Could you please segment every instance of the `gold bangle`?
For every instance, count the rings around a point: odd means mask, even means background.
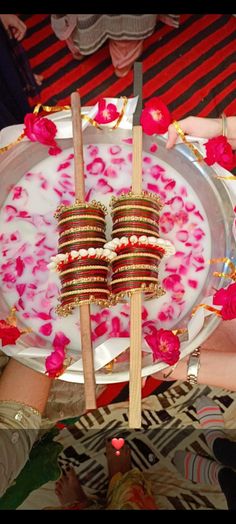
[[[90,265],[92,266],[80,266],[77,268],[71,268],[61,272],[62,271],[59,271],[59,275],[62,276],[66,274],[75,272],[79,270],[79,271],[95,269],[97,270],[97,269],[105,271],[109,272],[107,271],[110,269],[106,266],[96,266]],[[75,262],[79,260],[77,259],[73,260],[75,261]]]
[[[151,213],[157,214],[159,217],[160,213],[155,209],[150,207],[138,205],[123,205],[118,207],[116,207],[113,211],[112,209],[111,214],[115,214],[117,211],[130,209],[134,210],[132,209],[146,210],[150,212]]]
[[[92,215],[73,215],[68,217],[67,217],[63,219],[58,222],[58,226],[69,221],[84,219],[90,220],[96,220],[101,221],[105,223],[105,219],[101,217],[99,217]]]
[[[221,114],[222,122],[222,135],[227,138],[228,134],[227,133],[227,118],[225,114],[223,113]]]
[[[90,238],[81,238],[75,239],[65,242],[61,244],[59,244],[59,248],[73,244],[87,242],[89,241],[94,242],[103,242],[103,238],[92,238],[88,237]],[[105,240],[106,242],[106,239]]]
[[[138,281],[142,281],[144,282],[149,281],[158,283],[158,278],[146,277],[127,277],[128,278],[123,278],[112,280],[111,285],[122,282]]]
[[[158,260],[160,260],[160,255],[156,255],[151,253],[146,253],[140,252],[142,253],[130,253],[119,255],[112,260],[112,263],[118,260],[120,260],[124,258],[137,258],[141,257],[152,258]]]
[[[93,288],[89,289],[72,291],[64,293],[61,293],[60,298],[62,298],[68,296],[78,295],[85,294],[93,292],[104,294],[104,293],[109,295],[110,293],[110,291],[106,289],[100,288]]]

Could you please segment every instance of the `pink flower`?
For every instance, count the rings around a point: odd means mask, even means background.
[[[225,289],[223,288],[216,292],[213,298],[213,304],[216,305],[222,305],[221,314],[223,320],[230,320],[236,318],[236,283],[230,285]]]
[[[65,346],[69,344],[70,342],[70,341],[63,332],[57,332],[54,338],[53,342],[53,346],[55,351],[64,351]]]
[[[115,105],[111,103],[106,104],[106,100],[105,99],[101,99],[98,103],[98,112],[94,119],[98,124],[107,124],[115,120],[119,117],[119,113]]]
[[[64,362],[66,354],[65,351],[65,347],[69,344],[70,340],[65,336],[63,332],[57,332],[55,336],[53,341],[53,345],[54,351],[46,358],[45,362],[46,372],[49,377],[54,378],[59,376],[63,373],[64,369]]]
[[[171,115],[166,105],[162,101],[159,97],[153,97],[146,103],[141,115],[140,123],[142,127],[144,132],[148,135],[158,134],[162,134],[166,132],[172,120]]]
[[[236,163],[236,156],[233,152],[231,145],[228,142],[226,137],[222,136],[220,136],[213,138],[209,139],[205,145],[206,149],[206,153],[205,162],[210,166],[216,162],[227,170],[231,170],[235,167]]]
[[[145,340],[153,351],[153,360],[160,360],[165,362],[170,365],[174,365],[179,359],[180,355],[180,342],[178,336],[173,334],[171,331],[160,329],[155,331],[156,333],[149,334],[145,336]]]
[[[47,357],[45,363],[47,374],[50,378],[54,378],[60,376],[60,375],[63,371],[63,365],[65,356],[65,352],[59,353],[57,351],[53,351],[50,356]]]
[[[53,122],[47,118],[43,117],[37,115],[32,113],[27,113],[24,119],[25,126],[23,130],[25,135],[33,142],[37,141],[44,145],[50,146],[49,150],[49,154],[53,155],[57,154],[62,151],[57,145],[55,138],[57,132],[57,128],[54,122]]]

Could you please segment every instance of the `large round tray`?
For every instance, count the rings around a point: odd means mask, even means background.
[[[158,146],[157,152],[153,153],[159,160],[164,162],[179,172],[184,179],[190,184],[200,199],[206,214],[210,228],[211,244],[211,251],[210,258],[229,257],[234,256],[235,246],[232,234],[233,210],[229,195],[223,184],[215,176],[214,171],[203,163],[198,162],[190,149],[184,145],[178,145],[172,151],[167,151],[165,147],[165,140],[161,137],[152,137],[144,136],[143,143],[143,150],[149,153],[151,144],[155,142]],[[47,157],[47,148],[37,143],[23,142],[3,155],[0,166],[1,187],[0,202],[0,207],[2,206],[9,190],[9,186],[16,184],[23,174],[41,161]],[[84,132],[84,144],[121,144],[124,139],[130,137],[130,130],[111,130],[107,129],[99,130],[89,126]],[[218,325],[220,319],[212,315],[205,319],[204,325],[200,332],[193,338],[181,352],[181,359],[205,341]],[[128,361],[116,365],[112,373],[102,370],[96,371],[96,382],[102,384],[129,380]],[[19,353],[14,353],[14,357],[26,365],[45,374],[45,357],[43,349],[46,343],[35,334],[35,341],[31,334],[31,345],[40,345],[42,349],[42,357],[36,357],[24,356]],[[201,302],[204,297],[213,294],[213,289],[218,289],[230,281],[213,277],[213,270],[209,269],[204,285],[194,305]],[[151,354],[145,354],[142,363],[142,376],[147,376],[168,367],[164,362],[153,363]],[[83,372],[78,370],[75,361],[59,378],[73,382],[83,383]],[[0,312],[2,318],[9,312],[0,292]],[[69,149],[72,145],[72,139],[58,140],[61,149]],[[190,311],[187,316],[181,319],[180,325],[174,326],[177,328],[187,324],[190,318]],[[72,352],[74,359],[78,360],[82,356],[75,352]],[[224,264],[216,268],[220,271],[224,270]],[[127,347],[129,342],[127,338]]]

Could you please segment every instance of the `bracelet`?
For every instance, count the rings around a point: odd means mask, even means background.
[[[196,348],[191,354],[188,362],[187,369],[187,382],[192,385],[194,385],[198,383],[198,375],[200,367],[200,348]]]
[[[227,138],[227,118],[225,114],[223,113],[221,114],[222,122],[222,135]]]

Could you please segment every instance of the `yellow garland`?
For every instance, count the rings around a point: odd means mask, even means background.
[[[223,257],[225,258],[220,258],[212,259],[208,262],[212,264],[216,263],[220,263],[224,262],[227,263],[230,270],[230,272],[228,273],[214,272],[213,275],[218,277],[222,277],[226,278],[231,279],[234,281],[236,281],[236,267],[232,261],[227,257]]]
[[[43,105],[40,103],[35,106],[33,113],[34,114],[38,115],[40,111],[48,113],[53,113],[65,110],[69,110],[72,108],[68,105],[60,106],[51,106]],[[0,154],[4,153],[23,140],[25,136],[24,130],[17,139],[6,146],[0,148]],[[124,115],[128,100],[127,97],[123,96],[123,105],[116,123],[111,129],[117,129],[119,126],[122,119]],[[96,121],[85,114],[81,114],[82,119],[88,122],[93,126],[99,129],[102,129]]]
[[[204,159],[202,155],[198,150],[192,143],[188,142],[186,138],[184,133],[179,124],[175,119],[172,123],[174,126],[178,134],[184,143],[194,154],[198,162],[202,162]]]

